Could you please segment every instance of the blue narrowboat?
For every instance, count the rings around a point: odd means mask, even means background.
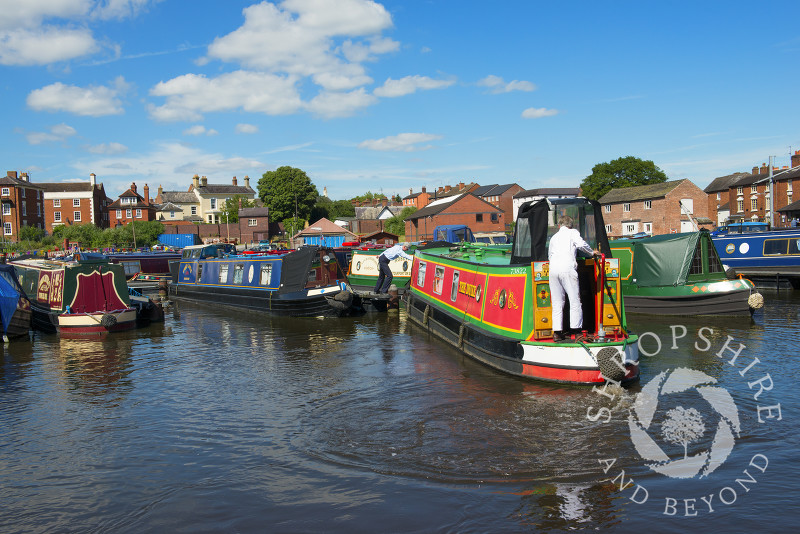
[[[726,270],[733,269],[735,273],[750,277],[755,281],[776,280],[781,286],[789,282],[793,288],[800,287],[800,228],[790,228],[788,229],[744,232],[740,233],[730,232],[712,234],[715,247]]]
[[[354,305],[354,294],[349,288],[345,274],[331,249],[312,246],[281,254],[224,254],[220,251],[214,255],[196,254],[184,255],[174,271],[169,291],[172,297],[278,315],[309,317],[347,315],[360,308]]]

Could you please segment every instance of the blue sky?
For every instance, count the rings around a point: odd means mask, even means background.
[[[800,150],[798,83],[800,79],[800,2],[643,2],[435,1],[289,0],[282,2],[187,0],[0,0],[1,168],[29,173],[33,182],[85,181],[94,172],[114,199],[131,185],[186,191],[195,173],[219,184],[249,175],[253,186],[264,172],[286,165],[305,170],[319,190],[337,201],[370,191],[392,195],[461,182],[516,183],[525,188],[577,186],[595,164],[630,155],[653,161],[672,179],[689,178],[702,188],[716,177],[749,170],[775,156],[775,166],[789,165],[791,151]]]

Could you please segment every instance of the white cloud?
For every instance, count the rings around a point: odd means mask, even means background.
[[[552,116],[556,115],[560,112],[556,109],[536,108],[526,108],[522,113],[522,117],[526,119],[534,119]]]
[[[77,131],[72,127],[63,123],[52,126],[48,132],[32,132],[27,134],[26,138],[29,144],[33,145],[37,145],[49,142],[61,142],[77,134]]]
[[[186,120],[196,121],[201,119],[201,112],[216,112],[240,109],[244,111],[278,115],[291,114],[302,108],[302,103],[296,89],[294,78],[277,76],[273,74],[237,71],[209,79],[202,75],[186,74],[165,82],[161,82],[151,89],[150,95],[167,97],[166,103],[161,107],[150,106],[150,117],[163,121]]]
[[[516,91],[521,91],[530,92],[537,89],[536,85],[531,82],[514,80],[510,82],[506,82],[500,77],[494,75],[490,75],[477,82],[477,85],[489,88],[491,93],[495,94]]]
[[[118,97],[127,91],[128,85],[123,78],[119,77],[114,82],[114,87],[98,86],[92,86],[85,88],[67,85],[58,82],[33,91],[29,94],[26,101],[28,106],[37,111],[65,111],[78,115],[95,117],[122,114],[124,110]]]
[[[434,147],[430,145],[418,146],[422,143],[426,143],[443,138],[439,135],[419,133],[402,133],[395,136],[389,136],[381,139],[365,140],[358,145],[358,148],[379,151],[402,151],[407,152],[427,150]]]
[[[97,145],[87,146],[86,149],[89,153],[96,154],[104,154],[109,155],[120,154],[124,153],[128,151],[128,147],[122,144],[114,142],[109,143],[104,143]]]
[[[66,29],[54,27],[43,27],[32,29],[23,28],[0,32],[0,64],[18,66],[41,65],[80,57],[96,51],[98,47],[90,31],[83,29]]]
[[[236,133],[243,134],[253,134],[258,133],[259,130],[257,126],[251,124],[243,123],[238,123],[235,128]]]
[[[207,129],[202,125],[195,125],[183,131],[183,135],[190,135],[194,136],[205,135],[210,136],[218,134],[218,131],[213,129]]]
[[[409,76],[396,80],[388,78],[382,87],[375,89],[374,94],[380,97],[398,97],[413,93],[419,90],[439,89],[448,87],[456,83],[451,80],[437,80],[424,76]]]

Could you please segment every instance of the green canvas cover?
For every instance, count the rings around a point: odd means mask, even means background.
[[[654,286],[671,286],[682,285],[686,283],[689,269],[693,258],[700,234],[698,231],[689,233],[657,235],[633,242],[633,272],[631,278],[631,282],[639,286],[649,287]]]

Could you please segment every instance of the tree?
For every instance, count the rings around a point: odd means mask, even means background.
[[[40,241],[44,238],[46,230],[26,225],[23,225],[20,229],[19,233],[19,237],[20,241]]]
[[[605,163],[599,163],[594,166],[591,174],[584,179],[581,184],[582,193],[586,198],[597,200],[612,189],[642,185],[662,183],[667,180],[666,174],[651,161],[645,161],[632,156],[628,156]]]
[[[340,200],[334,201],[330,212],[330,219],[332,220],[339,217],[355,217],[355,209],[351,202],[346,200]]]
[[[684,458],[688,458],[688,444],[699,439],[705,433],[705,425],[702,417],[698,411],[694,408],[685,409],[680,406],[667,412],[667,418],[662,425],[662,433],[665,438],[672,443],[677,444],[682,444],[684,448]]]
[[[303,170],[286,166],[282,166],[275,170],[266,172],[258,182],[258,193],[265,206],[269,208],[271,220],[282,220],[293,217],[297,214],[298,218],[305,219],[309,217],[319,195],[316,188]]]
[[[397,216],[387,219],[384,224],[384,228],[386,231],[400,236],[405,234],[405,219],[418,209],[412,206],[410,206],[403,209]]]
[[[309,220],[316,221],[322,218],[331,219],[331,211],[333,207],[333,203],[327,196],[319,196],[316,203],[311,210]]]
[[[221,208],[220,212],[221,222],[224,223],[235,223],[239,221],[239,208],[248,208],[255,207],[255,201],[248,198],[242,195],[237,194],[225,201]]]

